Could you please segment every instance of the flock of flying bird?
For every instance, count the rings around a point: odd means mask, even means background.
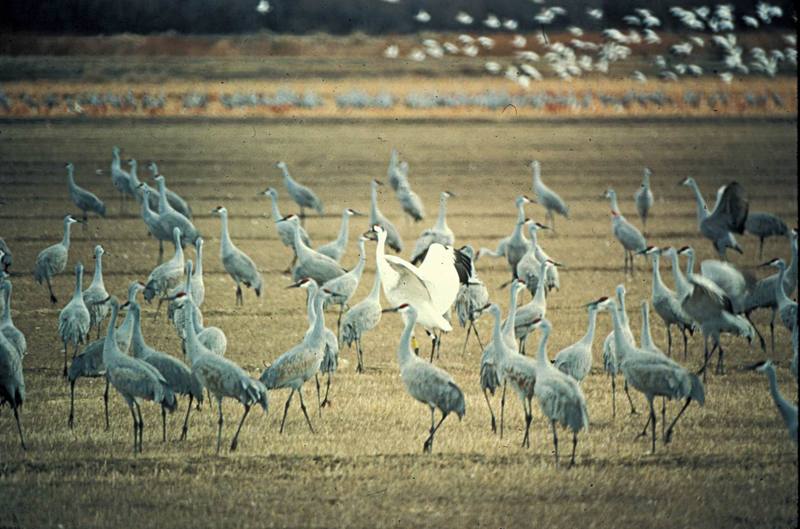
[[[542,249],[538,235],[543,230],[555,231],[556,215],[569,218],[570,208],[542,179],[540,162],[532,161],[532,198],[521,194],[515,201],[518,215],[512,233],[493,248],[454,247],[455,235],[447,223],[447,203],[453,192],[441,192],[436,223],[421,233],[407,260],[386,251],[403,252],[405,246],[395,225],[378,209],[379,180],[372,180],[369,215],[345,208],[338,238],[315,249],[304,227],[306,212],[324,213],[323,203],[311,189],[295,180],[284,162],[278,163],[288,195],[300,207],[300,214],[281,215],[275,188],[262,192],[271,202],[271,215],[281,242],[294,253],[288,269],[295,287],[307,290],[308,329],[301,342],[281,355],[256,379],[225,356],[228,341],[222,329],[204,323],[203,238],[193,224],[190,204],[168,188],[155,163],[147,164],[157,188],[139,180],[135,159],[123,170],[119,148],[113,147],[110,176],[123,208],[126,200],[135,199],[150,235],[160,243],[158,263],[145,282],[131,281],[124,303],[108,293],[103,282],[103,245],[95,246],[93,280],[84,290],[82,264],[76,264],[74,293],[60,312],[58,330],[64,353],[63,375],[70,381],[69,428],[75,424],[74,386],[81,377],[105,377],[105,419],[107,428],[109,387],[113,387],[127,403],[133,419],[133,450],[142,452],[142,400],[159,404],[162,414],[162,438],[166,440],[166,414],[177,409],[177,396],[189,397],[180,438],[186,439],[193,402],[214,398],[218,412],[217,453],[222,445],[223,398],[238,400],[244,411],[229,448],[235,450],[243,423],[253,405],[268,410],[268,392],[289,388],[280,428],[283,433],[288,409],[296,392],[309,430],[314,430],[303,396],[305,382],[315,379],[319,414],[327,402],[341,346],[355,346],[358,373],[364,370],[362,336],[377,327],[384,313],[400,313],[405,324],[396,355],[406,392],[431,410],[431,427],[422,449],[432,451],[435,435],[448,415],[465,416],[465,396],[453,378],[433,363],[440,350],[443,334],[452,331],[451,308],[467,332],[464,348],[473,332],[481,348],[480,381],[495,433],[497,423],[490,396],[501,390],[499,434],[504,435],[505,392],[509,386],[521,400],[526,422],[522,445],[529,447],[534,398],[552,428],[555,456],[558,465],[558,425],[573,433],[570,465],[575,463],[578,434],[591,424],[581,383],[591,372],[597,314],[609,312],[614,327],[602,345],[603,370],[611,376],[612,410],[616,416],[616,376],[620,374],[633,413],[629,386],[646,396],[650,412],[641,436],[651,429],[651,452],[656,451],[655,397],[662,397],[662,442],[670,443],[676,423],[692,401],[704,405],[706,368],[714,352],[718,354],[717,372],[724,371],[721,333],[766,341],[750,319],[755,309],[770,309],[773,352],[775,317],[792,332],[792,371],[796,380],[798,347],[797,303],[790,298],[797,285],[797,232],[769,213],[751,213],[743,187],[733,182],[718,190],[714,207],[709,209],[696,182],[688,177],[680,183],[694,191],[699,231],[711,241],[721,260],[704,260],[696,273],[693,249],[649,246],[643,233],[620,213],[616,192],[609,188],[604,195],[611,203],[611,231],[624,249],[624,273],[634,274],[634,258],[641,256],[652,262],[652,298],[641,303],[643,324],[640,346],[630,330],[624,284],[612,296],[589,301],[587,334],[549,359],[547,343],[553,328],[546,318],[548,293],[560,288],[559,270],[565,267]],[[26,446],[18,411],[25,398],[23,364],[27,340],[11,321],[11,248],[0,238],[2,314],[0,321],[0,402],[12,407],[22,447]],[[105,218],[107,206],[94,194],[76,184],[73,164],[66,164],[69,197],[83,215],[64,217],[62,241],[39,252],[33,271],[36,281],[46,284],[52,304],[57,303],[52,280],[67,268],[72,223],[87,223],[89,212]],[[763,264],[779,271],[758,280],[726,261],[727,249],[743,252],[734,235],[747,231],[761,239],[782,235],[790,241],[791,264],[775,258]],[[220,260],[236,286],[235,304],[244,304],[243,285],[260,297],[265,285],[255,262],[234,244],[229,231],[227,209],[221,205],[211,212],[221,219]],[[141,331],[140,291],[145,302],[167,303],[167,314],[182,344],[184,360],[149,347]],[[505,258],[510,270],[510,305],[505,320],[476,271],[475,262],[484,256]],[[408,164],[392,151],[386,179],[405,213],[415,222],[427,218],[422,202],[409,183]],[[688,335],[700,330],[705,342],[701,371],[693,374],[672,355],[672,326],[682,331],[686,360]],[[769,360],[753,367],[769,377],[771,393],[795,443],[797,439],[797,407],[779,394],[774,365]],[[359,261],[349,272],[340,263],[349,242],[349,223],[352,216],[369,216],[369,230],[358,237]],[[376,276],[368,297],[351,305],[365,267],[368,241],[375,241]],[[641,185],[633,198],[644,229],[654,203],[649,170],[645,168]],[[666,327],[668,342],[665,354],[650,336],[650,304]],[[487,312],[493,320],[492,337],[484,344],[474,323]],[[546,209],[547,225],[526,218],[525,205],[534,202]],[[674,291],[664,284],[658,263],[662,255],[671,260]],[[422,358],[414,329],[422,328],[431,339],[430,359]],[[681,409],[666,428],[666,400],[684,400]],[[536,356],[525,356],[527,338],[538,329],[541,335]],[[336,330],[326,327],[325,308],[338,305]],[[163,261],[163,242],[173,243],[174,256]],[[528,303],[517,306],[523,288],[533,295]],[[195,248],[195,262],[185,258],[184,247]],[[319,375],[328,375],[323,399]],[[681,255],[689,257],[685,273],[680,266]],[[381,307],[381,290],[390,305]]]

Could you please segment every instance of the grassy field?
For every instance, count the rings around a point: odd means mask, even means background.
[[[686,175],[695,177],[709,200],[717,186],[736,179],[747,188],[752,210],[773,211],[794,226],[797,218],[797,121],[593,121],[589,122],[461,123],[450,122],[218,123],[211,121],[156,125],[137,121],[0,123],[0,234],[14,251],[14,321],[29,339],[25,370],[28,395],[22,414],[29,450],[21,452],[10,411],[0,412],[0,527],[248,527],[777,527],[797,527],[798,456],[772,403],[764,376],[741,369],[765,356],[777,360],[781,391],[795,401],[798,389],[788,372],[789,335],[778,327],[775,353],[725,337],[728,374],[708,377],[706,407],[691,406],[677,428],[673,442],[650,456],[648,442],[634,439],[646,416],[629,416],[622,396],[617,417],[611,418],[610,382],[600,369],[600,346],[611,325],[607,314],[599,318],[594,371],[583,384],[592,424],[580,437],[577,468],[554,467],[550,429],[535,407],[531,449],[520,449],[523,422],[519,401],[509,400],[505,439],[492,435],[478,379],[480,351],[474,342],[462,356],[463,329],[445,337],[440,364],[450,372],[467,395],[465,420],[448,419],[438,435],[432,456],[420,454],[429,419],[428,410],[404,393],[394,356],[401,326],[398,316],[386,315],[378,329],[365,337],[366,374],[356,375],[354,352],[343,349],[332,391],[332,407],[311,416],[318,434],[310,435],[295,400],[283,436],[277,432],[286,392],[271,392],[269,415],[255,411],[243,428],[238,453],[215,456],[216,414],[207,406],[193,417],[188,441],[177,442],[184,403],[169,421],[169,442],[161,444],[159,410],[145,403],[144,455],[132,456],[130,415],[119,395],[111,393],[111,431],[103,431],[101,380],[78,381],[76,429],[67,429],[68,386],[62,379],[57,327],[58,310],[29,274],[37,252],[61,238],[61,217],[74,210],[67,197],[63,162],[75,162],[77,180],[108,201],[110,217],[73,230],[70,264],[83,260],[90,280],[92,247],[101,242],[110,254],[104,262],[107,288],[120,297],[131,280],[144,279],[155,264],[157,249],[132,207],[122,214],[106,172],[112,144],[123,146],[124,156],[157,160],[171,187],[189,199],[206,242],[204,320],[228,333],[228,356],[256,377],[268,363],[301,339],[306,327],[304,298],[281,273],[291,256],[277,239],[266,199],[256,194],[271,185],[280,190],[283,213],[293,211],[273,163],[285,159],[295,177],[312,186],[326,203],[326,216],[308,219],[308,230],[317,244],[335,238],[342,208],[369,209],[369,179],[384,176],[391,146],[410,162],[412,183],[426,204],[429,218],[417,226],[405,222],[390,191],[381,194],[381,209],[399,225],[408,248],[422,228],[432,225],[438,191],[454,191],[447,217],[460,245],[491,246],[513,229],[513,197],[531,190],[526,160],[540,159],[545,180],[571,204],[572,219],[557,219],[559,236],[541,240],[546,251],[569,266],[562,273],[562,289],[548,297],[548,316],[554,327],[549,356],[584,335],[586,322],[584,303],[611,292],[619,282],[626,281],[632,325],[639,332],[638,303],[650,295],[650,274],[640,261],[634,278],[622,277],[622,250],[611,236],[607,202],[600,196],[608,185],[619,191],[623,213],[636,220],[632,198],[645,165],[652,167],[656,202],[648,240],[656,245],[695,245],[700,258],[712,258],[710,243],[698,235],[690,191],[675,184]],[[218,261],[219,222],[209,211],[221,203],[230,211],[233,240],[261,267],[267,287],[259,300],[246,291],[244,308],[234,308],[234,286]],[[169,324],[147,318],[143,327],[148,343],[178,356],[181,348]],[[505,312],[508,293],[497,288],[508,277],[504,262],[479,260],[478,271]],[[744,235],[745,254],[732,259],[746,269],[757,265],[757,241]],[[242,408],[227,401],[224,441],[229,441]],[[373,245],[356,300],[366,295],[374,276]],[[769,240],[764,257],[789,257],[787,241]],[[74,280],[65,273],[54,284],[62,304],[69,298]],[[686,365],[695,370],[701,361],[702,340],[694,337]],[[654,320],[655,341],[665,346],[663,326]],[[532,204],[527,214],[543,221],[544,210]],[[354,242],[344,260],[349,268],[357,259]],[[482,337],[489,337],[489,317],[478,322]],[[755,320],[764,331],[769,314],[758,313]],[[355,220],[350,239],[368,227]],[[637,409],[644,411],[645,399],[634,393]],[[306,386],[307,402],[314,402],[313,384]]]

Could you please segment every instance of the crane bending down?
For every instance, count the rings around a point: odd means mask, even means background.
[[[436,243],[432,244],[422,259],[421,265],[417,267],[399,257],[385,255],[387,233],[382,226],[375,224],[365,236],[377,239],[376,256],[376,264],[380,269],[384,293],[392,306],[397,306],[407,303],[413,306],[417,316],[416,321],[421,325],[433,336],[432,340],[431,361],[440,339],[436,332],[452,332],[452,326],[442,315],[450,309],[458,293],[459,285],[468,282],[472,262],[467,255],[451,247],[446,247]]]
[[[411,346],[411,335],[417,319],[417,312],[411,305],[404,303],[397,307],[385,311],[401,312],[405,320],[405,326],[397,351],[398,362],[403,383],[410,396],[429,407],[431,411],[431,427],[429,431],[429,435],[423,445],[423,452],[432,452],[434,437],[439,428],[450,413],[455,413],[461,420],[465,414],[465,401],[463,392],[456,384],[452,377],[442,369],[421,359],[413,353]],[[442,418],[436,424],[435,417],[436,408],[442,413]]]

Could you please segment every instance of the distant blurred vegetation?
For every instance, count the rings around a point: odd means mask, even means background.
[[[358,31],[371,34],[416,32],[422,30],[483,30],[481,21],[489,12],[501,18],[512,18],[518,21],[520,32],[541,27],[532,18],[543,7],[528,0],[466,0],[444,1],[401,0],[397,4],[378,0],[269,0],[270,11],[263,15],[256,12],[257,0],[61,0],[57,2],[42,0],[3,0],[0,4],[0,30],[85,35],[125,33],[149,34],[170,31],[199,34],[249,33],[264,30],[285,33],[327,32],[333,34],[345,34]],[[686,7],[712,4],[702,0],[651,1],[641,0],[562,0],[556,3],[568,11],[567,16],[559,17],[550,28],[557,29],[573,24],[586,28],[622,26],[622,17],[632,13],[638,6],[648,8],[663,21],[662,29],[671,30],[678,29],[678,21],[668,13],[669,7],[679,5]],[[795,11],[792,2],[777,2],[784,10],[784,16],[773,23],[778,26],[794,27]],[[734,5],[736,16],[754,13],[756,1],[724,0],[726,4]],[[601,7],[606,14],[601,22],[591,20],[585,12],[588,7]],[[469,27],[455,21],[455,14],[463,9],[476,19]],[[415,21],[414,16],[421,8],[430,13],[431,22],[424,24]]]

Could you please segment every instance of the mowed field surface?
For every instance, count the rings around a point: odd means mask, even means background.
[[[631,417],[623,394],[617,394],[618,415],[612,419],[609,378],[602,372],[601,345],[611,326],[607,313],[599,316],[592,373],[583,384],[591,422],[591,431],[580,435],[576,468],[554,467],[550,428],[535,405],[531,449],[520,449],[524,416],[514,395],[507,402],[505,438],[493,436],[479,383],[480,350],[473,341],[462,356],[463,329],[445,337],[439,364],[450,372],[466,394],[467,414],[462,422],[450,417],[438,433],[432,456],[420,453],[430,420],[428,410],[404,393],[395,355],[401,328],[400,317],[389,314],[364,340],[366,374],[356,375],[354,351],[343,350],[332,390],[332,407],[311,415],[317,434],[310,434],[294,399],[284,435],[277,433],[287,391],[270,392],[270,414],[254,409],[243,428],[237,453],[214,456],[217,411],[207,404],[192,417],[188,441],[177,442],[185,401],[169,419],[167,444],[161,442],[159,409],[144,403],[144,454],[131,454],[131,417],[120,396],[111,390],[111,431],[103,430],[101,380],[80,380],[76,388],[76,428],[67,428],[68,384],[61,378],[61,350],[57,332],[58,311],[71,295],[75,278],[67,272],[53,281],[60,305],[50,306],[45,288],[35,284],[30,272],[37,252],[61,239],[62,216],[75,210],[67,196],[64,162],[75,162],[77,181],[107,201],[109,218],[74,226],[69,269],[80,260],[87,266],[84,286],[91,280],[93,246],[105,246],[106,288],[121,298],[130,280],[144,280],[156,262],[158,244],[149,238],[133,204],[123,214],[107,173],[112,144],[140,161],[140,178],[146,160],[156,160],[170,187],[188,199],[206,241],[204,317],[228,334],[228,356],[253,376],[301,339],[307,327],[303,292],[284,289],[290,280],[281,273],[292,256],[277,238],[266,197],[256,195],[270,185],[279,189],[282,213],[294,212],[274,163],[284,159],[295,178],[311,186],[325,202],[326,216],[308,219],[307,228],[316,245],[334,239],[343,207],[368,212],[370,178],[384,178],[391,146],[410,162],[410,180],[427,207],[428,218],[417,226],[406,222],[389,188],[382,191],[379,207],[401,228],[408,254],[419,231],[435,222],[438,192],[447,189],[458,195],[449,202],[448,221],[460,245],[491,246],[514,229],[514,197],[532,190],[527,160],[540,159],[544,178],[571,205],[571,220],[557,219],[558,237],[544,235],[539,241],[549,254],[569,266],[561,272],[562,290],[548,296],[548,317],[554,326],[549,356],[584,335],[587,319],[583,304],[611,292],[622,280],[622,249],[612,237],[604,188],[615,187],[627,218],[638,225],[632,199],[645,165],[652,168],[656,202],[648,232],[652,245],[695,245],[700,259],[712,257],[710,243],[698,235],[693,196],[677,181],[691,174],[710,202],[717,187],[735,179],[748,191],[751,209],[775,212],[794,227],[797,216],[796,121],[599,121],[506,123],[342,122],[244,123],[38,122],[0,125],[0,234],[14,251],[14,322],[27,335],[29,355],[25,360],[27,398],[22,415],[29,451],[21,452],[10,410],[0,412],[0,527],[249,527],[797,527],[797,453],[769,396],[765,376],[741,369],[766,357],[777,359],[780,388],[794,402],[798,389],[787,370],[790,353],[789,333],[778,327],[776,352],[763,353],[740,339],[725,338],[727,374],[708,376],[705,408],[692,405],[679,423],[672,443],[649,455],[649,440],[633,440],[646,419],[644,397],[632,394],[639,414]],[[234,307],[234,285],[219,260],[219,221],[209,214],[219,204],[229,209],[233,241],[251,256],[263,272],[266,286],[260,300],[246,290],[244,307]],[[144,334],[150,346],[180,356],[180,345],[164,315],[154,322],[152,306],[145,308]],[[638,335],[640,300],[650,297],[650,270],[637,258],[637,275],[626,280],[631,325]],[[505,313],[509,293],[497,287],[509,277],[504,261],[480,259],[478,272]],[[732,255],[737,264],[748,269],[758,264],[756,239],[742,235],[743,255]],[[357,262],[356,236],[368,227],[364,218],[351,223],[351,243],[343,262],[349,268]],[[226,401],[223,446],[229,442],[242,407]],[[354,302],[366,296],[374,276],[374,243],[368,243],[369,262]],[[691,339],[687,367],[696,371],[703,355],[700,334]],[[770,240],[764,255],[789,258],[788,241]],[[653,313],[653,333],[658,344],[667,347],[663,326]],[[571,437],[562,430],[560,447],[566,464]],[[478,324],[483,340],[489,339],[491,320],[486,316]],[[544,209],[530,204],[528,216],[544,221]],[[315,404],[313,382],[305,387],[306,403]],[[761,330],[767,332],[768,313],[755,315]],[[528,351],[536,351],[537,333],[530,337]],[[680,409],[675,402],[668,407],[668,420]],[[333,328],[336,313],[328,312],[326,321]],[[672,284],[667,263],[661,273]]]

